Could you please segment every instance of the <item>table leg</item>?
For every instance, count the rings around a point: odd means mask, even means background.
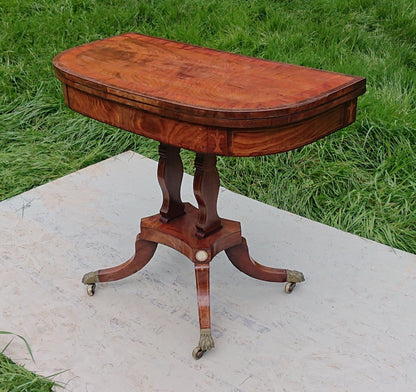
[[[297,271],[267,267],[258,263],[250,257],[249,252],[245,238],[242,236],[242,242],[239,244],[230,248],[225,251],[229,259],[234,266],[242,272],[254,278],[265,281],[278,282],[288,282],[285,288],[286,292],[291,292],[298,281],[299,282],[304,281],[304,276],[301,272]]]
[[[161,143],[159,149],[158,180],[162,191],[163,199],[162,205],[160,211],[160,221],[166,223],[184,214],[184,204],[181,200],[180,191],[183,174],[183,165],[179,154],[181,149],[173,146]],[[90,272],[84,275],[82,282],[88,286],[87,291],[89,295],[93,295],[95,291],[95,287],[96,283],[113,281],[125,278],[135,273],[144,267],[151,260],[158,243],[142,239],[139,234],[136,239],[135,250],[134,256],[127,261],[117,266],[105,269]]]
[[[200,330],[200,338],[198,346],[194,349],[192,354],[195,359],[199,359],[208,350],[214,347],[214,341],[211,334],[210,305],[210,295],[209,272],[210,264],[197,264],[195,266],[195,271],[197,295]]]
[[[101,282],[108,282],[122,279],[131,275],[137,272],[145,266],[150,260],[154,254],[157,246],[157,243],[141,239],[139,234],[136,239],[134,256],[127,261],[115,267],[95,271],[85,274],[82,280],[83,283],[88,285],[88,294],[93,296],[95,289],[95,284]]]

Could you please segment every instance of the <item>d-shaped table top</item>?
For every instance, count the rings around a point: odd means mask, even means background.
[[[365,92],[365,78],[249,57],[133,33],[127,33],[70,49],[61,53],[54,58],[55,73],[63,84],[67,105],[80,113],[121,128],[167,143],[197,151],[227,155],[262,155],[289,150],[314,141],[355,121],[356,98]]]

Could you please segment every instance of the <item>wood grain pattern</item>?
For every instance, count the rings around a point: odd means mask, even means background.
[[[354,122],[355,120],[356,100],[354,100],[335,107],[319,115],[300,122],[272,129],[263,129],[255,131],[251,130],[234,130],[230,133],[228,151],[227,155],[234,156],[252,156],[267,155],[291,150],[309,144],[342,128]]]
[[[279,126],[303,120],[332,108],[357,97],[365,92],[365,84],[358,86],[357,89],[343,95],[338,94],[334,95],[332,100],[321,103],[315,107],[301,105],[300,110],[293,112],[281,109],[277,116],[273,117],[249,117],[241,119],[230,117],[223,118],[217,117],[209,117],[190,114],[183,111],[171,111],[161,107],[152,106],[138,101],[134,101],[121,95],[116,95],[92,88],[85,84],[74,82],[62,76],[60,71],[55,68],[55,73],[62,82],[64,86],[96,96],[112,102],[119,103],[154,114],[181,121],[210,126],[237,128],[262,128]]]
[[[319,106],[353,92],[359,95],[365,84],[365,79],[358,77],[233,54],[139,34],[129,33],[80,46],[66,51],[55,57],[54,62],[57,76],[64,82],[73,82],[115,96],[123,97],[133,102],[139,102],[144,105],[148,105],[147,112],[155,110],[162,115],[176,119],[176,114],[171,112],[185,113],[189,116],[212,118],[212,122],[205,125],[223,125],[220,119],[264,119],[290,115],[315,108],[313,115],[320,112]]]
[[[219,128],[203,126],[166,118],[112,101],[66,86],[66,100],[70,108],[82,114],[108,124],[172,145],[198,152],[229,156],[254,156],[272,154],[287,151],[307,144],[317,140],[350,124],[355,121],[356,105],[356,99],[337,106],[321,114],[296,123],[280,127],[251,129],[241,129]]]
[[[211,328],[210,311],[210,283],[209,279],[210,265],[208,264],[195,264],[195,271],[196,285],[197,295],[198,309],[200,329],[207,329]]]
[[[168,144],[195,151],[216,153],[219,155],[227,155],[227,131],[216,128],[202,126],[166,118],[116,102],[107,100],[67,86],[67,101],[69,107],[79,113],[110,125]]]
[[[189,203],[185,203],[185,214],[173,220],[167,224],[160,221],[160,214],[141,219],[141,230],[140,237],[149,241],[160,243],[175,249],[190,259],[192,262],[197,263],[196,254],[199,250],[206,250],[208,257],[206,263],[210,262],[214,256],[223,250],[241,243],[241,227],[239,222],[226,219],[221,220],[222,225],[221,229],[204,238],[197,237],[197,232],[196,223],[198,219],[198,210]]]

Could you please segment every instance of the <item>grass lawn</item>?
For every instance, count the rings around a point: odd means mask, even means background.
[[[0,9],[0,200],[7,198],[129,149],[157,159],[157,143],[86,118],[66,108],[63,102],[61,87],[53,73],[52,58],[62,50],[94,40],[130,31],[143,33],[258,57],[367,77],[367,93],[359,99],[357,121],[349,127],[311,145],[284,154],[254,158],[219,158],[218,167],[225,187],[258,200],[361,236],[411,252],[416,253],[416,10],[413,0],[290,0],[284,1],[250,0],[1,0]],[[184,150],[183,155],[186,172],[193,173],[193,154]]]
[[[23,391],[38,392],[50,392],[54,386],[54,382],[46,378],[34,374],[30,372],[22,367],[17,365],[3,354],[0,354],[0,392],[19,392]]]
[[[0,352],[0,392],[51,392],[53,387],[58,387],[58,385],[49,378],[46,378],[35,374],[18,365],[3,354],[12,343],[14,338],[18,338],[25,343],[27,349],[32,359],[34,359],[29,345],[24,337],[5,331],[0,331],[0,335],[6,335],[11,338],[7,344],[2,349]]]

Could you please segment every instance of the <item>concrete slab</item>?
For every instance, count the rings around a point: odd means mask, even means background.
[[[162,199],[156,177],[157,163],[132,152],[127,152],[0,203],[1,328],[27,337],[37,362],[32,362],[23,345],[16,339],[6,351],[9,356],[30,369],[45,375],[66,371],[56,378],[65,383],[68,391],[332,391],[416,391],[416,256],[313,222],[222,189],[219,201],[221,215],[241,222],[252,256],[265,265],[302,270],[307,280],[287,296],[282,284],[257,281],[242,274],[230,264],[223,253],[214,258],[211,276],[213,333],[217,347],[198,361],[192,360],[191,353],[199,338],[193,267],[187,259],[173,250],[159,246],[152,261],[139,273],[122,281],[99,285],[95,297],[88,297],[80,281],[84,272],[118,264],[132,255],[140,218],[157,213]],[[185,176],[182,198],[193,202],[191,176]],[[0,335],[0,347],[4,347],[9,338]]]

